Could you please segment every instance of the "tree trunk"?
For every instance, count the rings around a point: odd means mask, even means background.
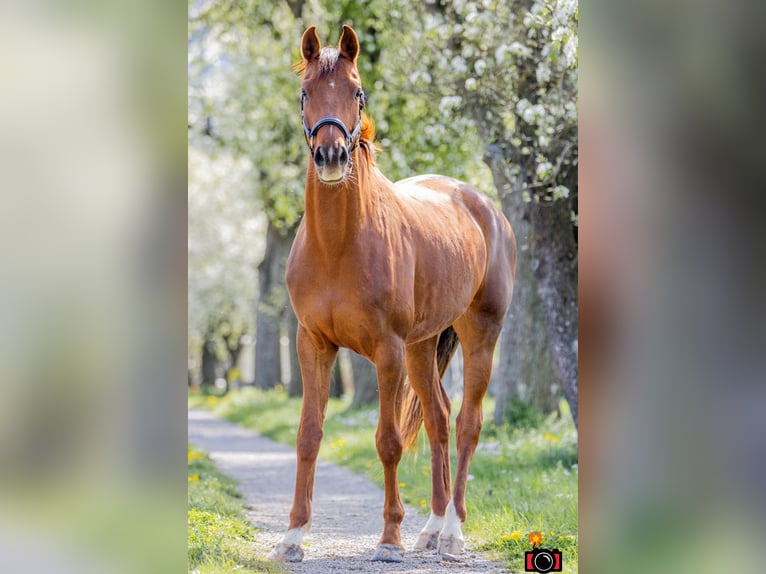
[[[496,401],[494,419],[497,425],[507,421],[515,399],[529,405],[546,414],[557,410],[559,395],[558,377],[555,371],[546,332],[544,317],[533,268],[531,227],[529,221],[529,205],[520,192],[503,192],[510,189],[524,187],[517,182],[509,182],[504,168],[505,160],[499,153],[499,148],[486,150],[485,160],[491,170],[495,184],[501,197],[503,211],[513,227],[517,240],[517,266],[513,300],[506,317],[500,342],[499,364],[493,373],[492,388]],[[520,179],[525,179],[523,172]]]
[[[239,369],[238,361],[242,350],[242,336],[229,333],[222,337],[229,355],[225,365],[226,366],[225,371],[224,378],[231,383],[230,376],[231,371],[235,369],[238,373]],[[241,382],[239,374],[235,385],[239,386]]]
[[[201,385],[213,386],[217,375],[217,366],[218,360],[214,352],[215,344],[212,340],[205,340],[202,346],[201,367]]]
[[[578,422],[578,328],[577,286],[578,268],[577,246],[571,220],[572,207],[570,201],[561,199],[548,204],[538,204],[532,211],[532,243],[536,245],[533,268],[546,325],[546,329],[556,371],[571,411],[576,427]]]
[[[259,297],[256,315],[255,385],[260,388],[272,388],[281,382],[281,361],[280,348],[281,326],[287,304],[287,295],[284,278],[286,262],[293,239],[293,233],[276,227],[270,221],[267,233],[266,251],[263,260],[259,265]]]
[[[343,380],[339,360],[336,359],[332,372],[331,379],[330,393],[330,397],[335,398],[341,398],[343,394],[344,390]]]
[[[378,392],[377,377],[374,365],[366,359],[355,353],[350,352],[354,386],[354,393],[351,408],[356,408],[377,403],[379,399]]]

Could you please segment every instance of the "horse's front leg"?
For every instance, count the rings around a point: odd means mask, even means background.
[[[388,345],[376,354],[375,360],[379,390],[380,415],[376,435],[376,447],[383,466],[385,495],[383,516],[384,520],[384,529],[378,546],[372,558],[373,561],[402,562],[405,552],[401,542],[400,525],[404,517],[404,507],[401,501],[397,473],[398,465],[402,455],[403,445],[399,427],[399,420],[401,407],[400,401],[405,375],[404,350],[403,342],[398,341]]]
[[[331,373],[338,349],[320,335],[311,334],[301,326],[298,331],[297,340],[297,348],[301,370],[303,386],[303,396],[300,420],[296,443],[297,451],[297,470],[294,499],[288,529],[282,540],[269,555],[270,559],[294,562],[301,561],[304,553],[301,545],[304,534],[309,531],[311,524],[311,510],[316,462],[323,433],[322,429],[329,395]]]

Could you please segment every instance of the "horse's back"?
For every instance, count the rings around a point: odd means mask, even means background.
[[[516,239],[510,224],[502,212],[487,195],[468,183],[444,175],[428,174],[408,178],[398,181],[394,185],[402,198],[423,206],[425,217],[431,217],[441,207],[445,209],[449,206],[454,210],[467,212],[480,231],[486,250],[486,269],[483,281],[476,295],[476,303],[483,307],[491,307],[504,314],[511,300],[516,264]]]

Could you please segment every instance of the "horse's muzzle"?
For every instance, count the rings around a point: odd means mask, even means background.
[[[349,153],[347,147],[341,144],[335,144],[331,145],[318,145],[314,151],[313,158],[319,179],[325,183],[339,183],[345,178],[349,161]]]

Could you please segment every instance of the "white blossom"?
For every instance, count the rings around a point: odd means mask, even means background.
[[[495,52],[495,61],[498,63],[502,63],[504,60],[506,55],[511,53],[511,47],[506,44],[502,44],[498,46]]]
[[[551,76],[551,70],[548,66],[544,60],[538,64],[536,71],[536,77],[538,84],[545,84],[550,80]]]
[[[572,66],[575,62],[577,57],[578,39],[576,35],[572,34],[568,39],[564,45],[564,50],[565,62],[567,66]]]
[[[442,98],[439,104],[439,111],[441,115],[448,115],[452,113],[452,111],[459,107],[463,99],[459,96],[454,95],[452,96],[446,96]]]
[[[553,167],[551,163],[546,161],[539,164],[536,169],[536,174],[538,178],[543,179],[548,176],[551,171]]]
[[[466,62],[461,56],[456,56],[452,58],[450,63],[453,72],[457,74],[464,74],[467,70],[467,66]]]

